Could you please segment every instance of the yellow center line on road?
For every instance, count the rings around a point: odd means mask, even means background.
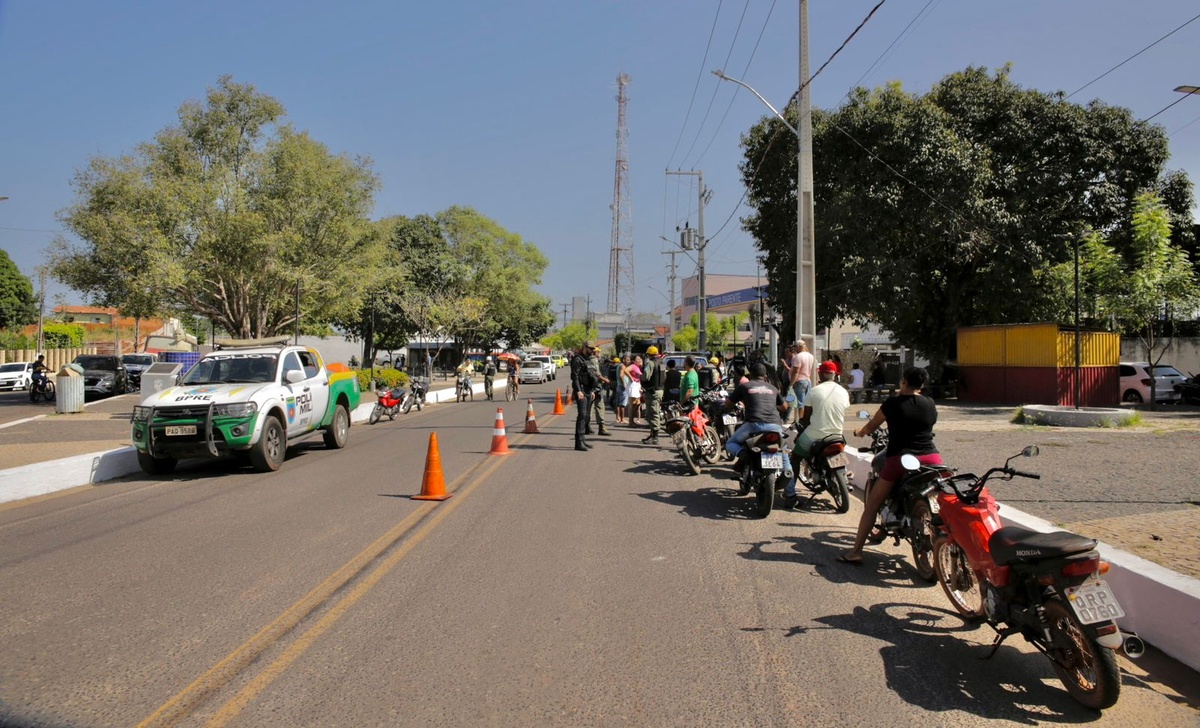
[[[209,725],[224,725],[231,720],[338,620],[456,508],[458,504],[497,470],[508,458],[484,458],[456,480],[448,490],[458,496],[448,501],[425,503],[269,624],[138,724],[142,727],[175,725],[191,714],[195,708],[248,667],[265,651],[283,638],[303,620],[359,575],[375,560],[437,509],[432,518],[393,554],[369,573],[352,589],[334,604],[322,618],[293,642],[284,653],[215,713]],[[532,434],[521,438],[521,443],[531,438]]]

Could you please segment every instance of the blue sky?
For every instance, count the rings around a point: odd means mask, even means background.
[[[529,0],[488,4],[455,0],[376,2],[168,2],[0,0],[0,196],[0,245],[31,278],[59,224],[55,214],[73,201],[72,176],[91,156],[124,154],[175,121],[177,109],[227,73],[276,97],[286,106],[289,121],[338,152],[369,156],[382,180],[373,216],[429,214],[456,204],[471,206],[540,247],[551,261],[542,290],[557,305],[579,294],[606,301],[616,138],[616,76],[627,72],[630,180],[638,309],[667,310],[665,236],[695,217],[695,189],[687,177],[666,177],[664,169],[702,170],[713,197],[707,211],[709,272],[754,274],[755,250],[738,223],[740,135],[768,111],[757,99],[708,73],[721,66],[780,106],[799,84],[797,0]],[[889,0],[812,85],[814,107],[833,108],[852,86],[899,81],[910,91],[923,92],[941,77],[970,65],[997,67],[1011,62],[1016,83],[1045,91],[1074,91],[1199,13],[1195,0],[1070,0],[987,3],[952,0]],[[1147,118],[1179,98],[1175,86],[1200,84],[1199,19],[1071,98],[1082,103],[1096,97]],[[811,65],[815,72],[873,6],[877,0],[815,0],[810,3]],[[1171,136],[1172,167],[1200,180],[1200,96],[1186,99],[1155,118]],[[83,304],[82,296],[51,283],[50,297]],[[692,274],[695,264],[680,260],[682,275]]]

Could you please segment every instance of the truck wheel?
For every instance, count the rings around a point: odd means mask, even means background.
[[[344,447],[347,440],[349,425],[349,416],[345,406],[340,403],[336,405],[335,414],[332,423],[325,429],[324,436],[324,442],[327,447],[333,449],[340,449]]]
[[[175,469],[177,462],[176,458],[166,457],[155,458],[144,452],[139,450],[137,456],[139,465],[145,473],[153,475],[161,475],[170,473]]]
[[[251,461],[255,469],[261,472],[269,472],[278,470],[284,460],[286,449],[286,440],[284,431],[278,419],[273,415],[268,415],[264,421],[259,440],[252,448],[250,452]]]

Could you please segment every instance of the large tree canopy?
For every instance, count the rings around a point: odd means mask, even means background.
[[[297,314],[306,325],[318,327],[358,309],[362,293],[371,282],[356,266],[377,239],[366,220],[378,182],[367,159],[335,155],[305,133],[279,123],[285,110],[277,100],[223,76],[202,102],[188,102],[179,109],[179,125],[166,128],[132,154],[115,159],[95,158],[76,176],[77,202],[61,214],[64,224],[84,242],[80,247],[59,240],[52,257],[54,275],[69,286],[135,317],[178,309],[213,319],[219,327],[241,337],[268,336],[294,327]]]
[[[838,110],[814,112],[814,173],[818,326],[827,325],[838,316],[880,324],[938,363],[952,351],[958,326],[1044,320],[1061,311],[1068,295],[1049,271],[1071,257],[1074,240],[1088,230],[1103,231],[1118,253],[1132,255],[1132,213],[1138,192],[1159,191],[1168,205],[1182,246],[1192,245],[1191,185],[1182,173],[1164,174],[1168,143],[1162,128],[1135,120],[1128,111],[1096,101],[1084,106],[1068,102],[1063,95],[1019,88],[1003,70],[972,68],[946,77],[925,95],[905,93],[897,84],[870,91],[858,88]],[[771,302],[784,316],[787,331],[794,320],[796,213],[796,138],[776,119],[765,119],[743,136],[745,160],[741,167],[753,213],[742,221],[765,256]]]
[[[0,250],[0,328],[21,326],[35,322],[37,318],[33,289],[30,279],[23,275],[11,259],[6,251]]]

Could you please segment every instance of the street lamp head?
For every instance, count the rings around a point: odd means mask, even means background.
[[[0,196],[0,201],[5,201],[9,199],[7,196]]]
[[[1186,85],[1182,85],[1175,88],[1174,91],[1182,93],[1191,94],[1195,94],[1200,93],[1200,87],[1196,86]]]

